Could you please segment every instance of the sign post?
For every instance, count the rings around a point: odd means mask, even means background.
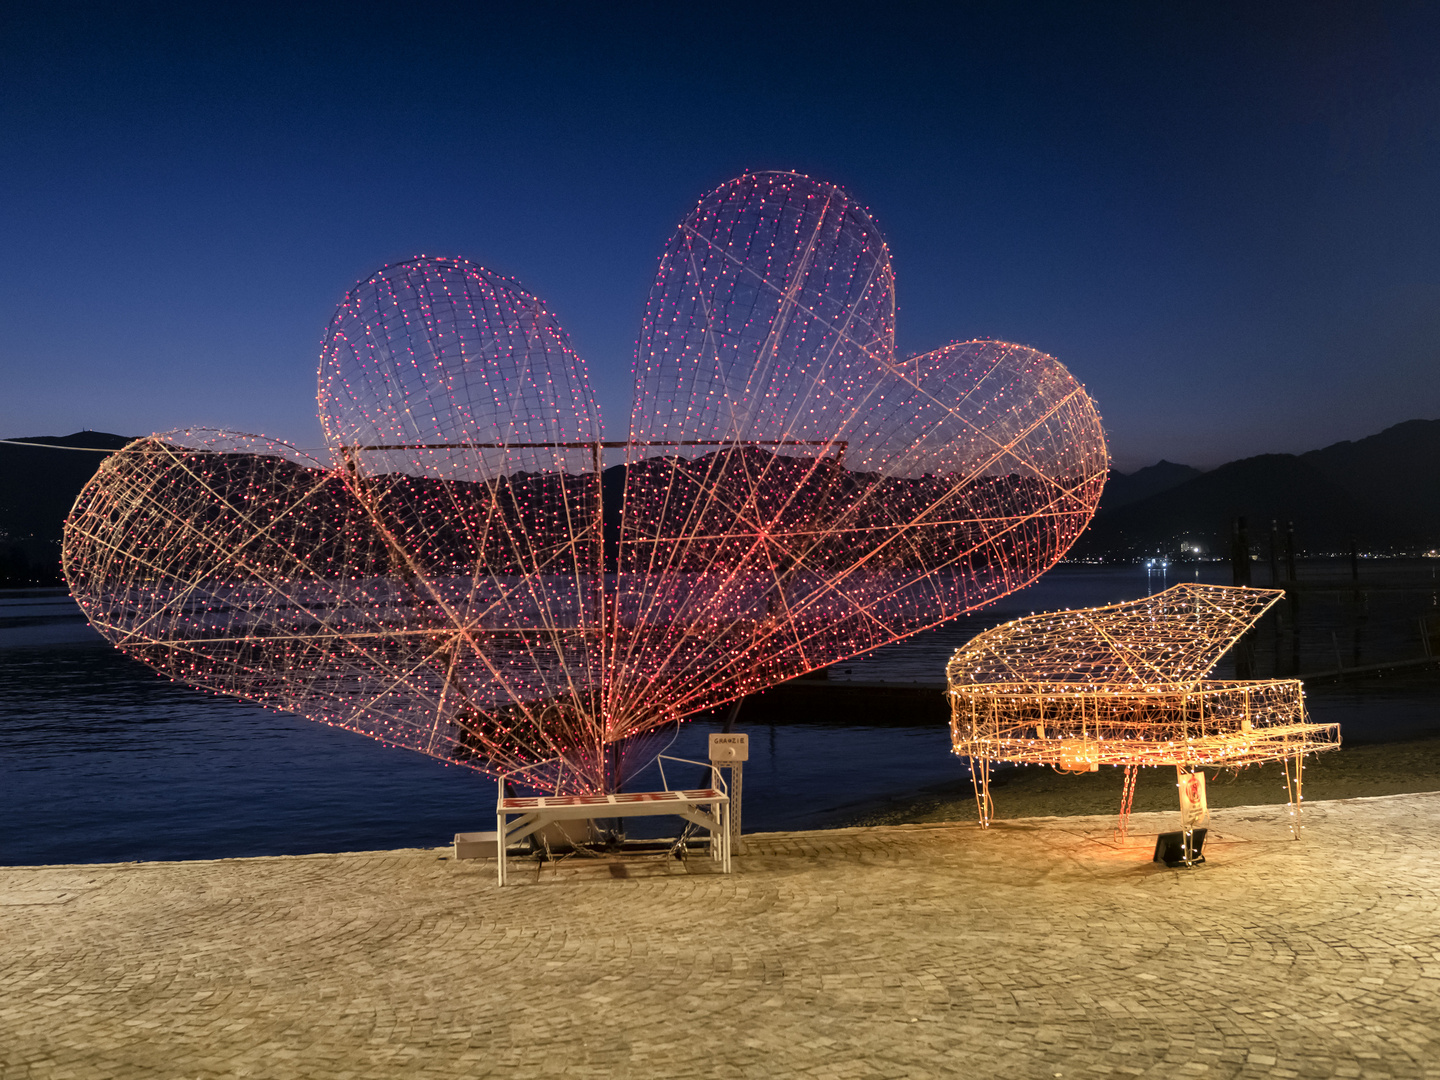
[[[744,847],[741,832],[741,815],[743,784],[743,767],[749,756],[748,733],[710,733],[709,738],[709,758],[713,766],[729,770],[730,825],[731,851],[736,854],[744,854]]]
[[[1209,815],[1206,791],[1206,777],[1203,771],[1186,771],[1177,765],[1183,839],[1182,854],[1184,865],[1191,866],[1196,859],[1193,839],[1196,828],[1208,824]]]

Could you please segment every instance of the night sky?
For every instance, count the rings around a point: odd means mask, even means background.
[[[589,364],[611,439],[626,434],[635,334],[657,258],[674,225],[701,194],[747,169],[790,168],[840,183],[870,207],[894,254],[904,352],[985,335],[1026,343],[1058,356],[1095,396],[1122,470],[1167,458],[1203,467],[1261,452],[1306,450],[1440,411],[1440,6],[1306,3],[964,4],[939,17],[928,6],[413,4],[64,5],[2,2],[0,30],[0,435],[61,434],[87,427],[133,435],[198,424],[266,433],[309,447],[320,445],[313,398],[319,339],[341,295],[384,263],[420,253],[462,255],[517,279],[548,302]]]

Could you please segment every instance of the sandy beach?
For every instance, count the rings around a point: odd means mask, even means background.
[[[1304,802],[1440,791],[1440,736],[1415,740],[1347,745],[1307,757],[1303,772]],[[1047,767],[997,768],[992,794],[996,819],[1117,814],[1121,799],[1124,769],[1109,766],[1090,774],[1061,774]],[[1287,799],[1284,775],[1278,762],[1236,770],[1207,770],[1208,803],[1213,808],[1285,804]],[[905,804],[866,815],[860,824],[928,823],[977,820],[976,806],[969,782],[934,790]],[[1173,767],[1141,769],[1133,802],[1135,812],[1178,811]]]

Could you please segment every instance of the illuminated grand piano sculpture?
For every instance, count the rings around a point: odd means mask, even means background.
[[[1089,772],[1105,765],[1126,767],[1120,815],[1120,836],[1125,836],[1138,766],[1174,765],[1182,778],[1203,767],[1230,768],[1278,760],[1284,763],[1294,833],[1299,838],[1302,764],[1305,754],[1339,747],[1338,725],[1309,723],[1305,714],[1302,684],[1296,679],[1225,681],[1206,678],[1219,659],[1284,593],[1276,590],[1182,584],[1140,600],[1103,607],[1032,615],[983,632],[954,654],[946,668],[954,752],[970,758],[980,823],[987,827],[991,817],[990,764],[997,761],[1050,765],[1063,772]]]

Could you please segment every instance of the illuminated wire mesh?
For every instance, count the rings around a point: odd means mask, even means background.
[[[775,683],[931,627],[1033,581],[1068,549],[1092,516],[1108,466],[1100,423],[1088,396],[1057,361],[1028,347],[973,341],[902,360],[893,355],[894,295],[888,252],[868,216],[838,188],[791,174],[746,175],[705,197],[679,228],[663,256],[638,347],[636,400],[626,443],[605,444],[584,367],[544,305],[512,283],[462,260],[423,258],[387,268],[355,289],[337,311],[322,351],[318,404],[332,460],[323,463],[275,442],[214,432],[146,438],[107,460],[67,521],[65,561],[73,592],[97,627],[119,646],[176,679],[308,716],[495,774],[526,768],[554,791],[614,790],[637,760],[635,738]],[[624,445],[624,464],[603,468],[608,445]]]
[[[1338,725],[1308,723],[1300,680],[1221,681],[1204,678],[1219,659],[1284,592],[1186,583],[1140,600],[1105,607],[1032,615],[983,632],[956,652],[947,666],[954,752],[978,760],[1052,765],[1065,771],[1088,771],[1099,765],[1237,766],[1289,758],[1339,746]],[[982,763],[973,770],[978,777],[987,773]]]

